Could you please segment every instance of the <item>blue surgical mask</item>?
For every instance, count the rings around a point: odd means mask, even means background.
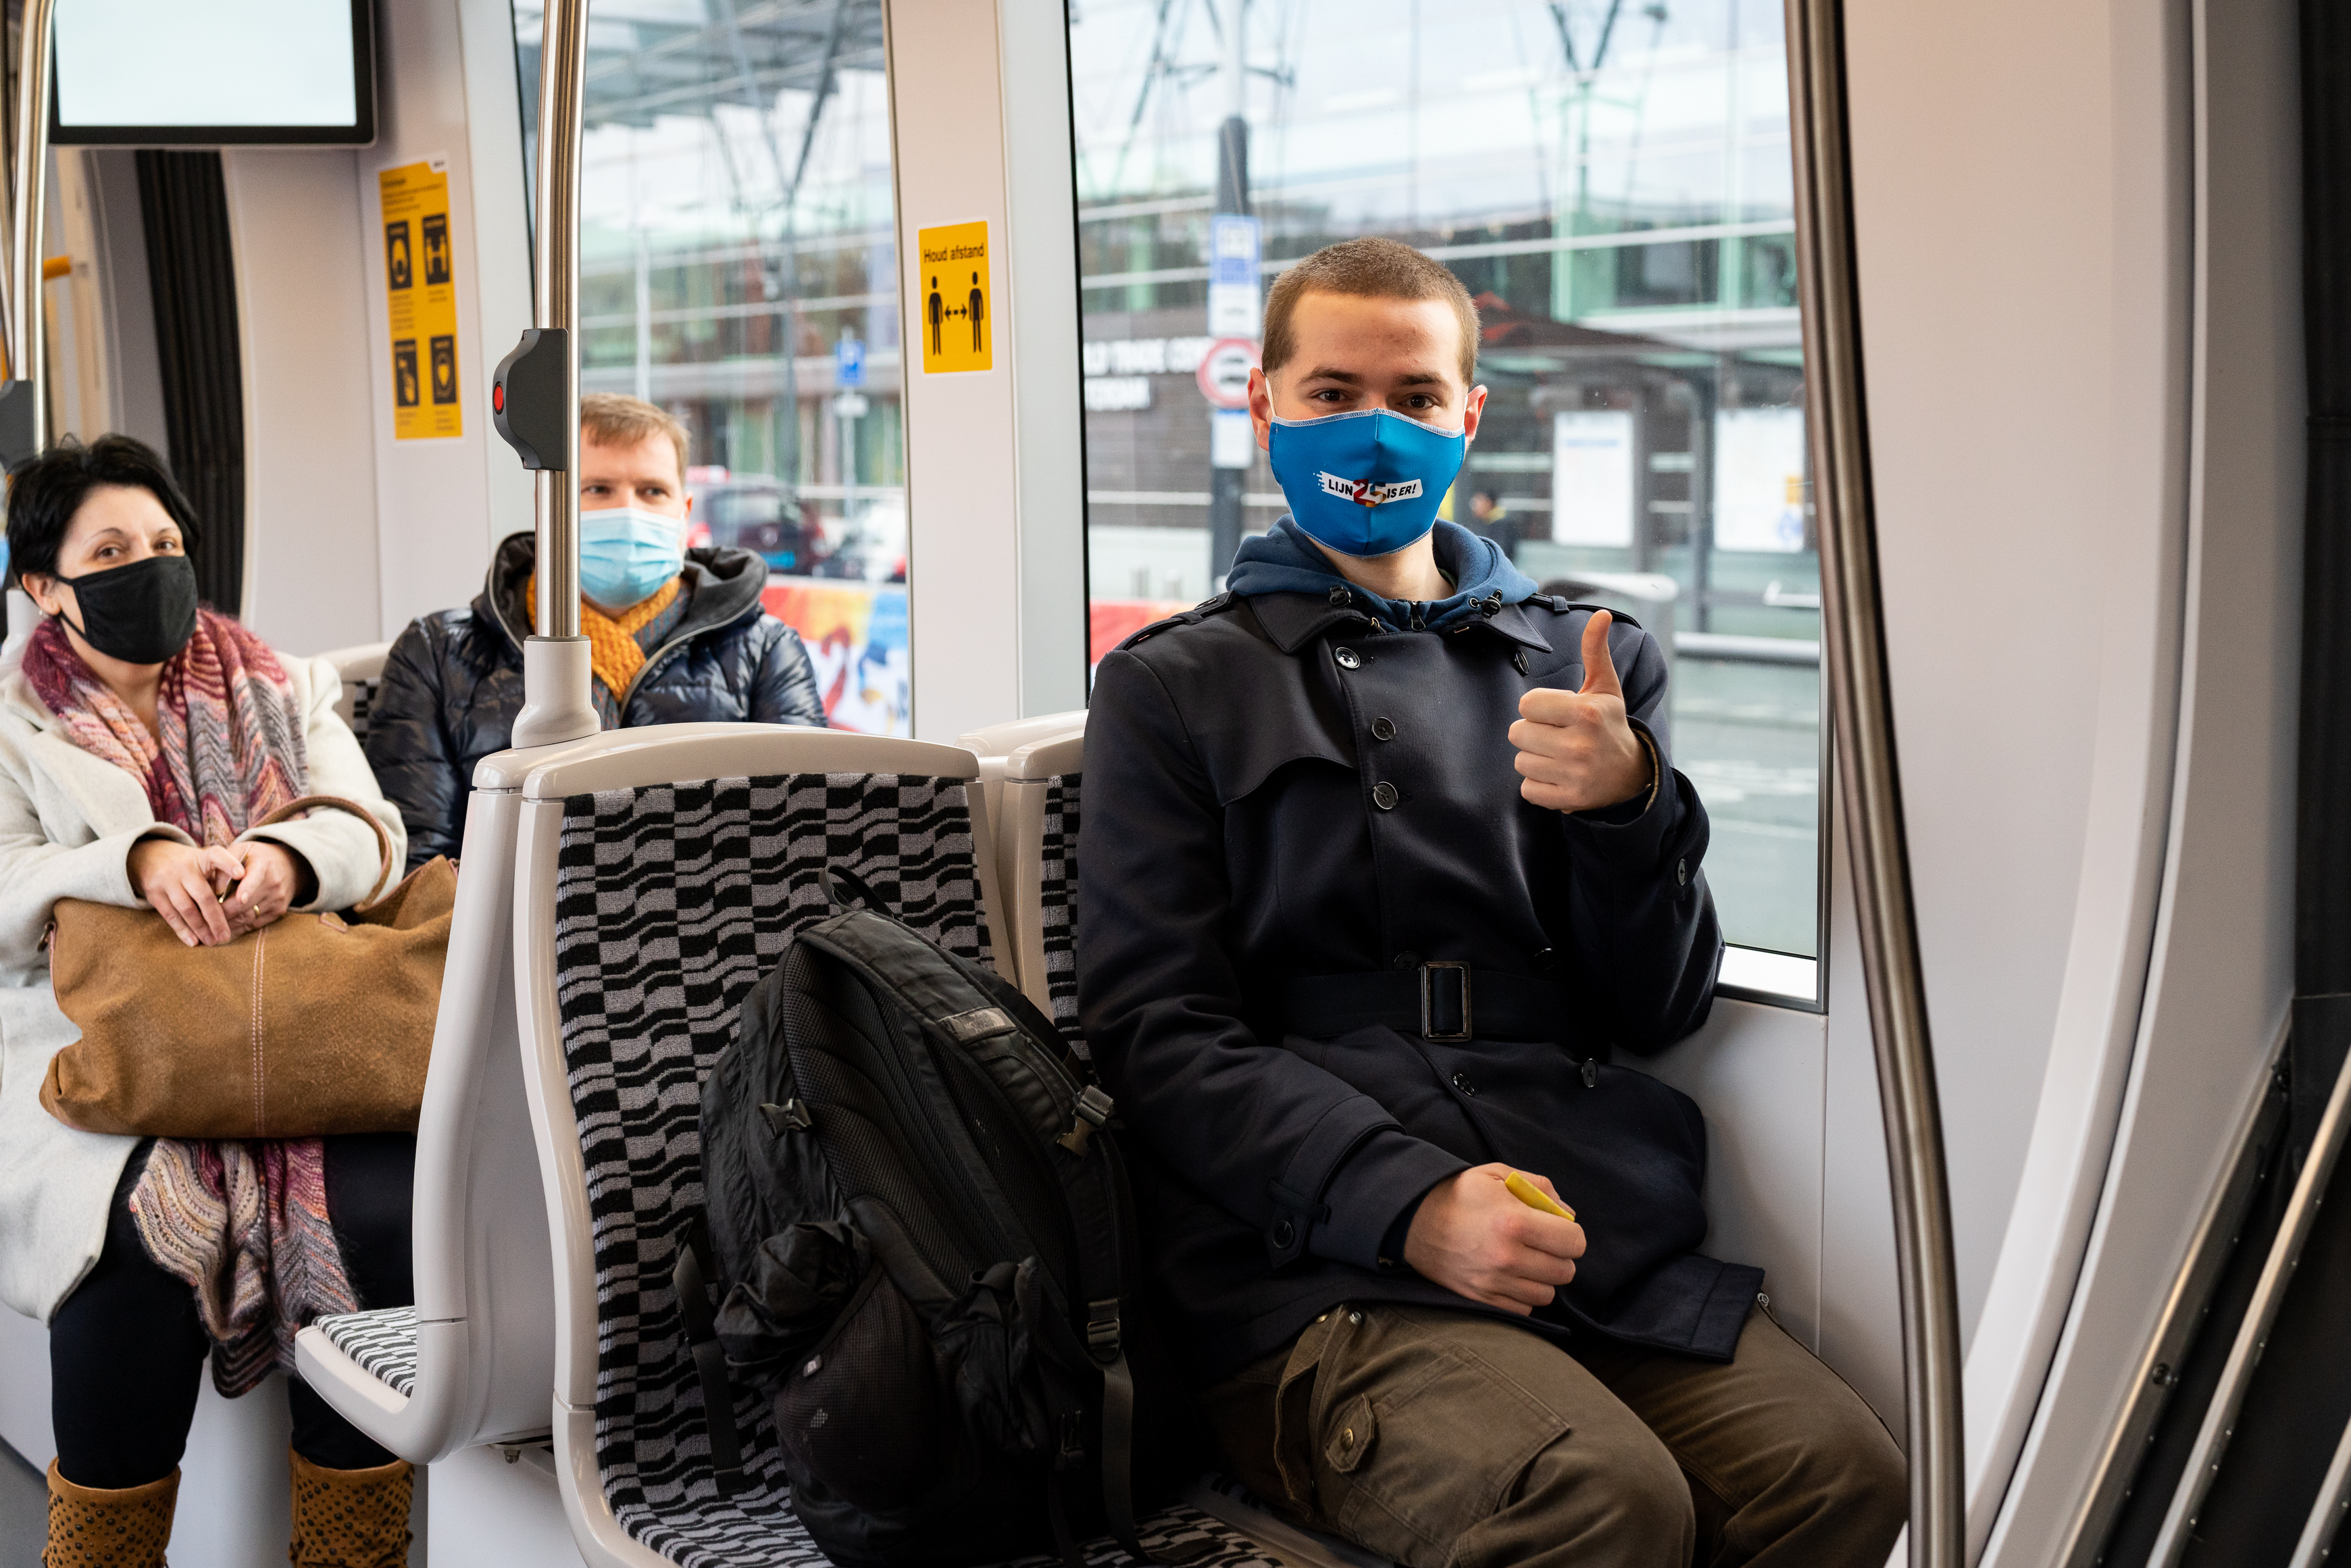
[[[1301,420],[1271,419],[1270,463],[1299,527],[1317,542],[1345,555],[1361,558],[1384,556],[1412,545],[1432,530],[1440,502],[1465,462],[1467,441],[1463,430],[1448,431],[1385,409],[1355,411]]]
[[[580,588],[588,599],[607,609],[622,610],[642,602],[681,572],[684,558],[684,520],[630,507],[581,512],[580,530]]]

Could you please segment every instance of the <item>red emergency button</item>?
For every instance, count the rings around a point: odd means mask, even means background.
[[[496,383],[493,389],[493,408],[495,412],[503,412],[504,402],[504,389],[502,383]]]

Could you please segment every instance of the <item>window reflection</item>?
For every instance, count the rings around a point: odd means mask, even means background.
[[[1228,334],[1211,286],[1217,214],[1257,219],[1260,279],[1332,240],[1376,232],[1416,245],[1452,267],[1479,303],[1487,419],[1444,515],[1493,536],[1546,588],[1624,607],[1661,636],[1674,662],[1674,749],[1714,817],[1708,870],[1731,941],[1798,955],[1817,953],[1821,753],[1817,553],[1808,517],[1782,12],[1771,0],[1071,0],[1070,29],[1079,195],[1092,636],[1095,658],[1140,624],[1214,592],[1238,535],[1265,529],[1284,508],[1261,453],[1217,449],[1211,348]]]
[[[768,609],[799,630],[815,663],[831,723],[872,733],[909,734],[905,501],[892,175],[880,0],[753,5],[734,0],[596,0],[589,29],[581,201],[582,389],[631,392],[669,408],[693,433],[698,541],[750,549],[768,561]],[[527,140],[535,138],[541,3],[515,0]]]

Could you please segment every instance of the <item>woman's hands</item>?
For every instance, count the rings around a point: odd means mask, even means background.
[[[222,904],[232,927],[240,934],[269,925],[284,915],[303,895],[308,867],[293,852],[272,841],[247,841],[230,846],[228,852],[242,858],[242,873],[234,891]]]
[[[165,839],[146,839],[133,846],[127,860],[131,884],[188,946],[216,946],[276,921],[288,910],[303,886],[307,868],[293,852],[276,843],[258,841],[201,848]]]

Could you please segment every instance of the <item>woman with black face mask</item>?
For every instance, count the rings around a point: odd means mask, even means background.
[[[50,1055],[77,1037],[53,996],[41,940],[57,898],[148,907],[188,946],[225,944],[298,909],[345,909],[367,897],[381,865],[373,831],[340,810],[255,828],[278,804],[317,792],[364,805],[401,848],[406,835],[334,706],[340,687],[330,664],[279,655],[234,619],[199,605],[193,563],[197,519],[156,455],[134,440],[110,435],[85,446],[69,441],[18,467],[8,481],[7,566],[44,615],[0,691],[0,1301],[50,1323],[54,1435],[47,1564],[162,1564],[184,1448],[207,1358],[219,1392],[235,1396],[286,1370],[293,1420],[294,1563],[358,1567],[404,1561],[412,1474],[292,1378],[294,1332],[316,1315],[410,1302],[409,1207],[414,1138],[404,1134],[239,1142],[139,1139],[84,1134],[51,1119],[37,1099]]]

